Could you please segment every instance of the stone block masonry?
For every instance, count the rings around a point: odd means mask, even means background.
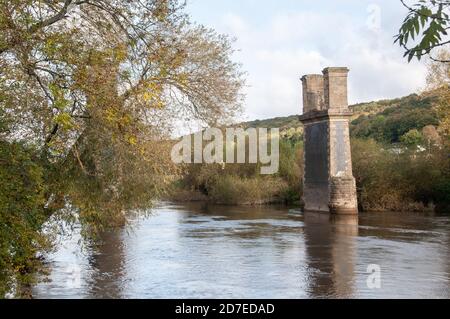
[[[348,69],[341,67],[331,67],[323,70],[323,75],[314,74],[302,76],[304,114],[299,117],[304,126],[304,188],[303,201],[305,205],[305,211],[334,213],[339,214],[358,214],[355,180],[352,173],[352,167],[349,128],[349,119],[352,113],[348,108],[347,87],[347,81]]]
[[[324,84],[323,75],[314,74],[312,75],[306,75],[302,78],[303,86],[303,97],[304,113],[315,110],[321,110],[324,104],[324,94],[323,96],[324,88]]]

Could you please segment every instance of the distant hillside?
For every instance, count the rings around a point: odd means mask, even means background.
[[[300,121],[298,119],[299,115],[290,115],[292,116],[283,117],[279,117],[268,119],[261,120],[257,120],[241,123],[242,126],[248,128],[250,127],[255,128],[261,127],[268,128],[280,128],[280,130],[284,130],[297,127],[300,127],[301,125]]]
[[[426,126],[430,125],[437,126],[439,123],[438,115],[433,107],[437,100],[437,96],[419,96],[415,94],[403,98],[391,100],[387,100],[356,105],[352,107],[355,113],[351,126],[351,134],[356,137],[363,138],[372,138],[381,142],[394,143],[398,142],[401,136],[414,129],[421,130]]]
[[[278,117],[270,119],[260,120],[251,121],[238,124],[240,126],[246,128],[279,128],[281,136],[288,138],[294,141],[301,141],[303,134],[303,127],[301,123],[298,118],[298,114],[285,117]]]
[[[434,104],[437,100],[437,96],[421,96],[413,94],[406,97],[355,104],[350,106],[354,113],[351,119],[351,135],[355,137],[364,138],[372,138],[380,142],[392,143],[396,143],[402,135],[413,129],[421,130],[424,126],[431,125],[437,126],[439,122],[438,116],[433,108]],[[302,125],[298,119],[298,115],[291,115],[291,116],[252,121],[240,123],[239,125],[246,128],[250,127],[279,128],[284,136],[301,135],[303,131]]]

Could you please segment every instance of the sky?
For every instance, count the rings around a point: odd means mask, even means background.
[[[349,68],[349,104],[403,96],[416,92],[424,87],[426,70],[423,62],[412,62],[408,64],[400,47],[394,43],[394,38],[405,16],[406,11],[399,0],[213,0],[187,0],[187,10],[193,20],[235,38],[233,46],[237,51],[233,56],[233,60],[242,64],[243,71],[247,73],[247,85],[243,92],[246,96],[244,105],[245,113],[242,118],[246,120],[262,119],[302,113],[302,98],[300,78],[303,74],[320,73],[327,66],[345,66]]]

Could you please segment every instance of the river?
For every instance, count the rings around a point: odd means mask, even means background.
[[[331,218],[326,215],[304,214],[298,209],[282,207],[244,207],[163,203],[152,210],[150,217],[132,222],[132,226],[102,235],[102,244],[93,246],[81,245],[79,234],[61,240],[57,250],[47,256],[49,263],[49,278],[33,287],[33,298],[379,298],[450,298],[450,216],[418,213],[361,213],[358,218]],[[368,267],[377,270],[368,274]]]

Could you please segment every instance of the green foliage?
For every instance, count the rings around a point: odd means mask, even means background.
[[[424,141],[424,138],[421,132],[420,132],[416,129],[412,129],[400,137],[400,142],[404,144],[404,145],[408,147],[421,145]]]
[[[48,248],[47,237],[41,233],[41,225],[49,218],[44,208],[45,198],[44,194],[45,190],[42,167],[38,163],[31,150],[18,143],[9,143],[0,141],[0,297],[11,291],[14,283],[18,286],[30,283],[32,278],[30,274],[37,266],[36,254]]]
[[[0,108],[0,136],[3,134],[8,132],[10,123],[10,119],[2,108]]]
[[[298,202],[300,199],[300,195],[302,191],[303,161],[303,141],[298,140],[298,138],[287,137],[280,139],[280,159],[278,176],[282,178],[287,183],[288,187],[284,192],[285,193],[279,195],[283,202],[290,203]]]
[[[365,114],[361,115],[351,122],[351,135],[358,138],[372,138],[379,142],[388,143],[395,143],[400,142],[400,137],[412,130],[419,130],[428,125],[439,126],[439,120],[438,115],[434,108],[436,101],[436,97],[432,96],[424,97],[420,97],[416,95],[412,95],[399,100],[389,106],[382,107],[382,111],[371,114]],[[354,106],[354,112],[359,112],[358,108]]]
[[[450,43],[447,38],[448,32],[447,32],[450,21],[449,15],[450,5],[449,1],[445,0],[420,0],[416,3],[412,5],[408,5],[405,0],[401,0],[404,6],[408,9],[408,13],[401,26],[399,32],[394,41],[405,49],[405,58],[407,55],[409,63],[415,56],[419,61],[424,55],[428,55],[433,49]],[[407,47],[410,42],[413,42],[413,46]]]
[[[447,191],[450,181],[450,164],[447,157],[448,150],[437,148],[423,152],[412,152],[404,150],[386,148],[386,146],[378,143],[372,139],[367,140],[353,139],[352,144],[353,171],[357,184],[359,205],[365,210],[391,210],[400,211],[433,209],[434,204],[438,210],[446,211],[450,203]]]

